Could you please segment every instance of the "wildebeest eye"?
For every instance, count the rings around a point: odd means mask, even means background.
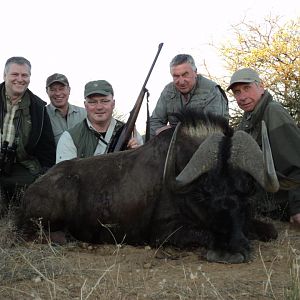
[[[242,196],[245,195],[250,196],[256,193],[257,189],[259,188],[258,186],[251,176],[247,174],[240,174],[233,182],[234,184],[234,188],[237,194]]]

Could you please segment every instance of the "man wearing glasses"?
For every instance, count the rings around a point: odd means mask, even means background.
[[[225,93],[218,84],[197,73],[197,68],[194,60],[192,56],[187,54],[179,54],[173,58],[170,64],[170,71],[173,81],[166,86],[162,92],[150,119],[150,134],[152,138],[164,129],[176,125],[178,121],[176,117],[171,115],[185,108],[191,108],[197,110],[201,110],[224,116],[227,118],[229,117],[228,108],[228,101]]]
[[[84,104],[87,112],[87,118],[73,127],[64,132],[58,142],[56,156],[56,163],[74,158],[84,158],[96,155],[105,154],[108,150],[111,143],[114,143],[124,123],[116,119],[112,116],[115,105],[114,92],[110,83],[104,80],[89,81],[85,86],[84,94],[85,102]],[[142,144],[142,139],[140,135],[137,136],[139,137],[130,139],[127,146],[130,149],[135,148]]]

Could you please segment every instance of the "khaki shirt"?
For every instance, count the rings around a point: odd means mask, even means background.
[[[59,139],[63,132],[69,129],[82,121],[86,118],[86,112],[85,108],[76,106],[71,104],[69,104],[68,112],[66,118],[62,116],[57,108],[55,108],[51,103],[47,105],[47,111],[50,118],[51,123],[53,131],[55,142],[57,146],[57,144]]]

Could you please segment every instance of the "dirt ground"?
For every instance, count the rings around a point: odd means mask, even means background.
[[[249,263],[237,264],[233,265],[207,262],[204,258],[204,249],[195,249],[191,251],[180,251],[172,248],[158,249],[152,249],[148,246],[142,247],[134,247],[126,245],[92,245],[81,243],[70,243],[64,246],[54,246],[50,244],[26,243],[16,239],[12,232],[9,220],[2,220],[0,226],[0,299],[150,299],[295,299],[299,299],[300,231],[286,223],[274,222],[279,232],[279,238],[275,241],[268,243],[253,241],[253,258]]]

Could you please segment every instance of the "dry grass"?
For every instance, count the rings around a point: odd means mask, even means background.
[[[281,231],[280,237],[277,241],[270,243],[254,243],[254,252],[253,259],[249,264],[231,265],[208,263],[201,258],[200,251],[180,251],[171,248],[155,249],[148,247],[133,247],[123,244],[94,246],[83,243],[70,243],[64,246],[54,246],[50,243],[42,244],[38,242],[24,243],[16,231],[13,222],[13,214],[9,213],[6,217],[0,220],[0,299],[103,299],[107,300],[118,299],[212,299],[285,299],[294,300],[299,299],[300,284],[299,279],[299,252],[300,238],[298,230],[290,232],[286,225]]]
[[[285,289],[284,298],[288,300],[299,300],[300,298],[300,278],[299,274],[300,264],[300,250],[293,247],[295,246],[289,245],[288,252],[289,264],[290,286]]]

